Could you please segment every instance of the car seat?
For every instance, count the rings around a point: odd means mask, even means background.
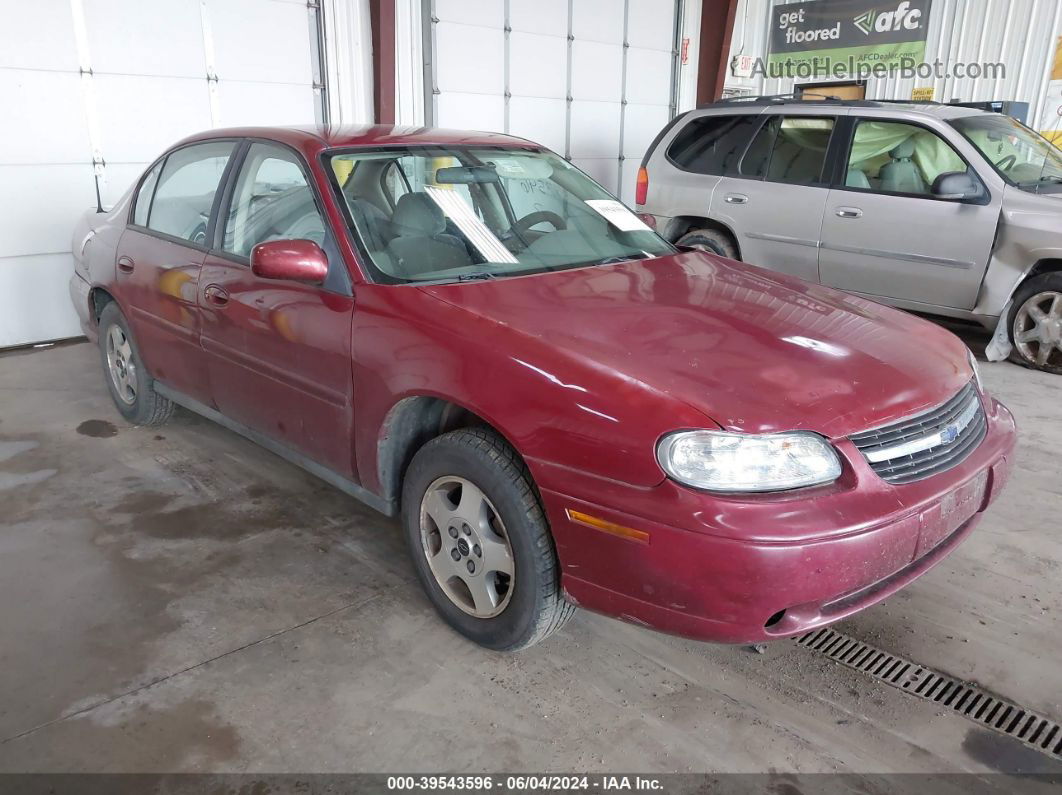
[[[472,260],[462,242],[446,233],[446,219],[442,209],[425,193],[408,193],[399,198],[390,226],[397,236],[387,245],[387,251],[393,257],[396,275],[410,277],[433,271],[457,268],[472,265]]]
[[[872,186],[866,174],[863,170],[854,168],[849,168],[846,176],[845,185],[849,187],[865,189],[872,189]]]
[[[894,192],[924,194],[928,192],[928,188],[917,166],[911,159],[916,149],[913,135],[889,151],[892,160],[880,168],[881,190]]]

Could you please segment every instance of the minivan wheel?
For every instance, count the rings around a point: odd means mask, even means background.
[[[402,524],[418,578],[433,605],[449,625],[474,642],[491,649],[513,651],[533,645],[559,629],[574,614],[575,607],[564,600],[560,590],[560,569],[550,531],[526,466],[504,440],[490,430],[475,428],[449,432],[428,442],[415,454],[404,479],[402,498]]]
[[[111,302],[104,307],[99,320],[99,341],[101,357],[107,384],[116,407],[125,419],[136,425],[160,425],[167,421],[173,413],[174,403],[154,391],[154,382],[144,366],[127,320],[116,303]]]
[[[711,252],[730,259],[738,259],[736,243],[730,235],[720,230],[704,228],[690,230],[677,241],[676,245],[689,247]]]
[[[1015,293],[1009,324],[1013,346],[1011,359],[1026,366],[1057,374],[1062,374],[1062,273],[1050,273],[1031,279]]]

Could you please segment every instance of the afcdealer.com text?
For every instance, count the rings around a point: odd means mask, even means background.
[[[805,79],[818,77],[849,78],[879,78],[898,77],[904,79],[919,78],[923,79],[1006,78],[1006,65],[998,62],[948,63],[937,59],[931,62],[919,61],[909,57],[889,58],[889,62],[875,60],[875,53],[869,53],[858,57],[832,58],[828,56],[819,56],[782,62],[768,63],[762,58],[755,59],[752,66],[752,75],[772,79]]]

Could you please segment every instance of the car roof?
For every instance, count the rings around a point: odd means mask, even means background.
[[[979,109],[929,101],[916,101],[860,100],[818,99],[806,100],[789,97],[769,97],[737,97],[699,105],[697,110],[725,110],[729,112],[741,112],[743,109],[750,113],[760,113],[769,108],[777,108],[786,106],[849,109],[880,110],[894,112],[919,114],[944,119],[951,119],[985,114],[989,111]]]
[[[496,133],[466,130],[388,125],[301,125],[293,126],[219,128],[201,132],[183,139],[178,145],[221,138],[260,138],[279,142],[313,154],[325,149],[361,146],[374,147],[439,145],[464,146],[541,147],[523,138]]]

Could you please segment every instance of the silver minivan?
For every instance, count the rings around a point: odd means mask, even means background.
[[[998,331],[1004,354],[1009,340],[1012,359],[1031,367],[1062,374],[1062,151],[1011,117],[945,104],[831,100],[811,101],[771,97],[716,102],[677,117],[656,137],[643,160],[636,191],[637,210],[655,216],[657,230],[675,244],[705,249],[914,311],[972,321]]]

